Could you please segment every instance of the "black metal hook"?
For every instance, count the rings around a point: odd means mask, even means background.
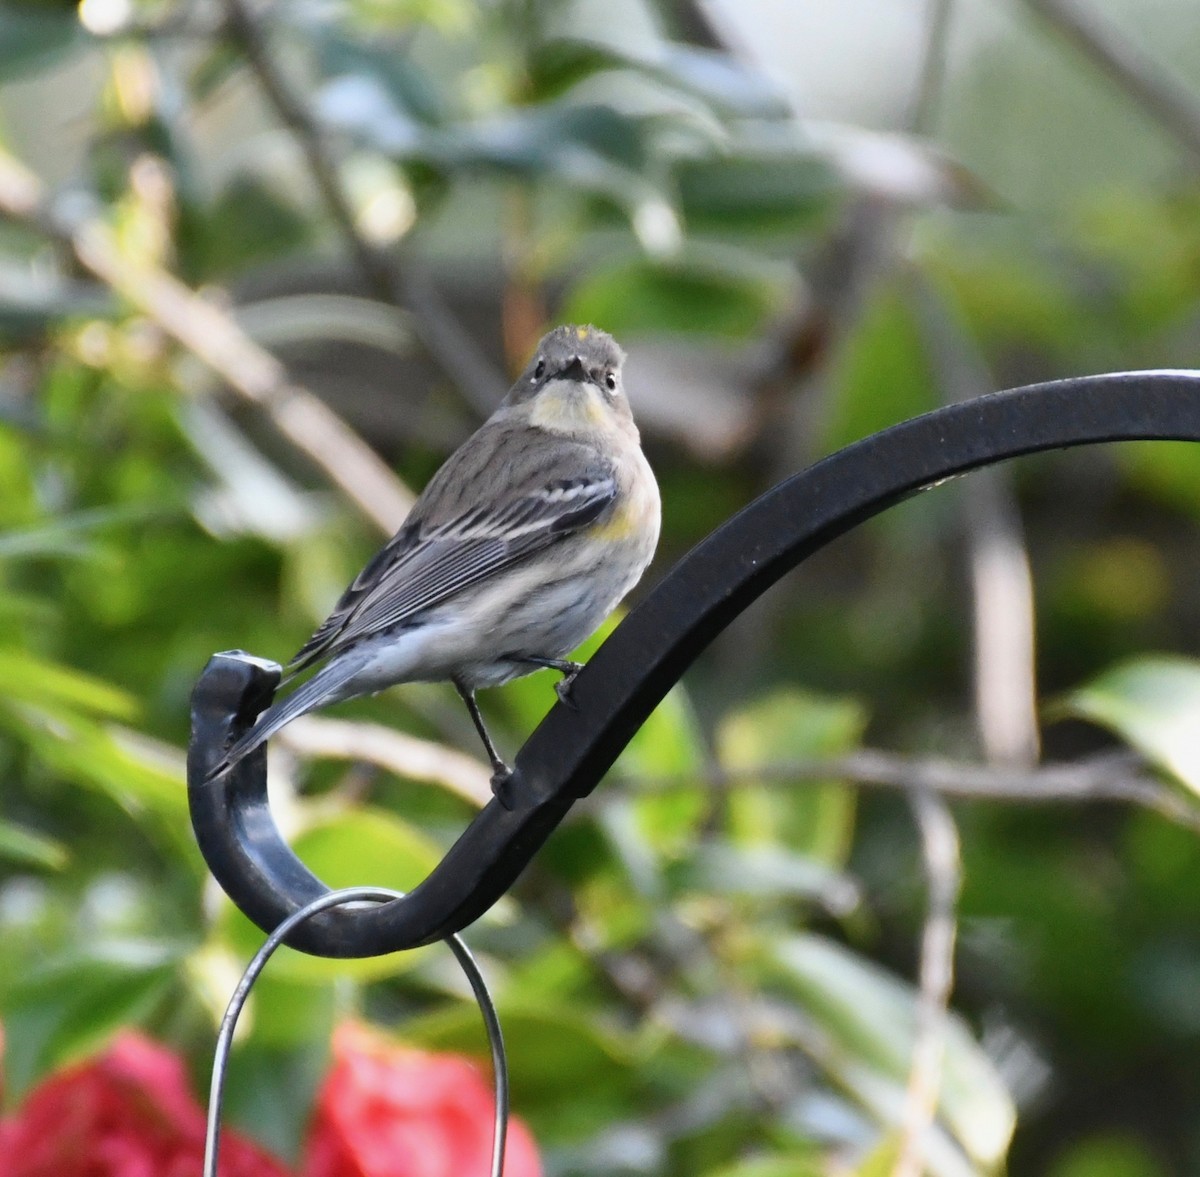
[[[314,954],[339,958],[376,955],[438,941],[472,923],[506,891],[576,800],[590,793],[655,706],[712,639],[780,577],[822,546],[888,507],[947,478],[1017,456],[1051,449],[1125,440],[1200,440],[1200,371],[1156,371],[1080,377],[1018,388],[937,409],[848,446],[768,491],[715,531],[674,567],[599,649],[572,685],[573,708],[555,705],[516,756],[509,811],[494,800],[476,817],[426,880],[402,899],[367,910],[329,910],[295,930],[287,943]],[[188,767],[190,806],[196,837],[213,873],[237,905],[266,931],[329,889],[297,859],[278,832],[267,806],[265,754],[261,750],[213,785],[203,780],[229,742],[267,705],[279,681],[279,667],[236,651],[214,656],[195,687]]]

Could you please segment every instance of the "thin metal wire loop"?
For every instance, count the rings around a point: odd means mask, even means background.
[[[270,958],[294,928],[321,911],[346,904],[362,902],[380,904],[402,898],[404,893],[384,888],[354,887],[323,894],[289,916],[274,929],[247,966],[226,1008],[215,1045],[207,1118],[203,1177],[217,1177],[220,1140],[220,1126],[228,1059],[238,1019],[253,987]],[[491,1166],[491,1177],[502,1177],[509,1115],[509,1087],[507,1061],[499,1017],[478,964],[459,935],[451,935],[446,940],[470,984],[482,1016],[489,1043],[493,1069],[495,1104]]]

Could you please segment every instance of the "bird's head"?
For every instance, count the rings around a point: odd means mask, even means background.
[[[522,374],[518,378],[503,404],[528,412],[531,423],[551,431],[573,435],[614,431],[637,434],[621,377],[625,354],[610,334],[590,326],[563,325],[553,329],[543,337]]]

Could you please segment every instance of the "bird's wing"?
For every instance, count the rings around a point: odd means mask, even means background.
[[[388,543],[376,553],[344,591],[329,615],[289,662],[289,672],[295,673],[320,660],[331,648],[364,599],[385,575],[394,575],[403,562],[418,551],[420,546],[420,524],[406,523]]]
[[[597,468],[585,475],[547,480],[496,504],[481,504],[437,525],[419,521],[404,527],[367,565],[344,594],[329,617],[292,660],[292,669],[299,670],[362,639],[395,626],[595,521],[616,497],[617,487],[612,471]]]

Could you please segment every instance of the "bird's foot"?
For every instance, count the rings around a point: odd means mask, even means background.
[[[581,707],[571,695],[571,689],[583,668],[583,662],[559,662],[555,669],[564,675],[554,685],[554,692],[558,697],[558,701],[573,711],[577,711]]]
[[[493,773],[491,777],[491,786],[493,794],[504,809],[511,811],[514,807],[514,799],[512,795],[512,786],[514,779],[514,770],[505,763],[501,761],[495,764]]]
[[[555,670],[563,676],[555,687],[558,699],[571,710],[577,711],[578,707],[571,696],[571,686],[585,664],[569,660],[546,658],[535,656],[525,656],[518,660],[537,667]]]
[[[555,691],[559,701],[571,710],[577,712],[579,708],[572,695],[572,687],[579,672],[582,668],[582,664],[573,664],[574,668],[568,672],[555,685]]]

